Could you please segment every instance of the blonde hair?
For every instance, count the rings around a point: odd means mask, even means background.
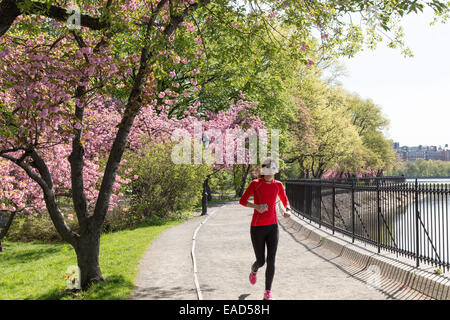
[[[264,167],[273,163],[277,164],[276,163],[276,162],[273,158],[269,157],[268,157],[264,159],[261,165],[261,167]]]

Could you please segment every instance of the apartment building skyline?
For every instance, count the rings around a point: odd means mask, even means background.
[[[399,157],[403,160],[408,161],[414,161],[418,159],[433,160],[450,161],[450,152],[449,145],[445,143],[444,147],[440,146],[428,146],[424,145],[414,146],[400,146],[400,143],[396,142],[393,145],[394,149]]]

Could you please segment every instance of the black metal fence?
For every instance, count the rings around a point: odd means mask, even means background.
[[[352,237],[352,241],[358,239],[377,247],[379,254],[382,249],[415,259],[417,267],[422,262],[437,266],[445,271],[450,269],[449,242],[449,229],[450,185],[441,183],[419,183],[417,179],[409,182],[403,178],[373,178],[324,180],[316,179],[284,180],[286,187],[286,193],[294,213],[307,218],[331,229],[333,233],[338,232]]]

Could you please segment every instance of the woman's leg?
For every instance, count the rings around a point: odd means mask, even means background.
[[[264,265],[265,261],[265,236],[267,232],[266,231],[262,226],[251,226],[250,235],[251,233],[251,239],[255,254],[256,260],[252,267],[252,272],[256,273],[258,269]]]
[[[265,281],[266,290],[271,290],[272,283],[274,275],[275,269],[275,260],[279,237],[278,224],[270,225],[271,229],[266,238],[267,250],[267,256],[266,277]]]

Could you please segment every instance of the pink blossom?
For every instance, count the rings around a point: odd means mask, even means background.
[[[186,29],[187,27],[188,31],[193,32],[195,31],[194,25],[190,23],[186,23]]]
[[[84,48],[80,48],[82,49],[80,50],[82,54],[87,54],[89,55],[93,53],[93,49],[90,47],[82,47]]]
[[[301,51],[306,52],[307,48],[307,46],[305,42],[302,42],[301,49]]]
[[[41,110],[41,111],[39,115],[41,118],[47,117],[47,116],[49,112],[49,111],[48,109],[45,109]]]

